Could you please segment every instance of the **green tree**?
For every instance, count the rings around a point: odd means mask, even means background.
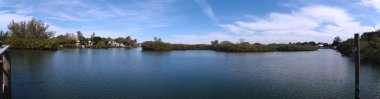
[[[125,38],[125,42],[123,44],[129,47],[132,47],[138,44],[136,44],[137,42],[137,40],[135,39],[133,39],[129,36]]]
[[[263,45],[260,43],[255,43],[252,45]],[[290,42],[289,45],[291,44]]]
[[[102,38],[98,36],[94,36],[93,38],[92,36],[92,43],[95,45],[101,41],[102,39]]]
[[[77,43],[76,42],[75,36],[73,34],[67,33],[64,35],[60,35],[55,38],[55,40],[58,44],[65,45],[69,45]]]
[[[119,44],[120,47],[122,43],[123,44],[125,41],[125,39],[121,37],[119,37],[115,39],[115,42]]]
[[[339,46],[342,42],[342,41],[338,35],[337,37],[335,37],[332,44],[330,45],[333,46]]]
[[[137,39],[134,39],[133,42],[135,44],[137,44]]]
[[[354,39],[352,38],[348,39],[347,40],[342,42],[337,48],[338,51],[344,55],[345,55],[349,56],[353,54],[354,50],[353,51],[354,43]]]
[[[79,41],[81,45],[83,45],[87,44],[86,38],[82,35],[84,34],[80,32],[82,31],[77,31],[77,38]]]
[[[26,21],[15,22],[13,21],[8,25],[9,33],[10,38],[3,41],[5,42],[12,45],[12,48],[32,49],[57,49],[58,47],[56,42],[51,39],[51,37],[53,37],[55,33],[55,31],[51,31],[47,29],[49,29],[49,25],[45,24],[42,20],[37,20],[33,18],[32,20]]]
[[[326,48],[330,48],[330,44],[326,43],[323,43],[323,47]]]
[[[318,46],[318,44],[313,41],[309,41],[311,42],[308,42],[308,45],[314,46]]]
[[[146,41],[141,44],[143,50],[147,50],[160,51],[168,51],[172,50],[172,45],[170,43],[166,43],[162,42],[160,38],[154,37],[154,41]]]
[[[373,36],[370,38],[370,42],[369,40],[366,47],[364,44],[365,48],[361,48],[363,52],[362,53],[361,51],[363,60],[367,60],[375,63],[380,63],[380,38],[377,34],[376,36]],[[362,41],[361,46],[363,46],[363,42]]]
[[[219,44],[219,41],[217,40],[213,40],[215,41],[211,41],[211,45],[215,45]]]
[[[12,21],[8,26],[8,28],[10,31],[13,37],[21,38],[34,39],[47,39],[53,37],[55,33],[55,31],[48,31],[49,25],[45,25],[43,21],[39,20],[33,19],[29,21],[24,21],[16,22]]]
[[[366,32],[361,35],[361,40],[370,41],[371,40],[373,36],[380,36],[380,28],[379,30],[370,32]]]

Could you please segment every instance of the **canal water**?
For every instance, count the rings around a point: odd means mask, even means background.
[[[111,49],[66,49],[55,51],[25,50],[12,50],[12,90],[13,98],[18,99],[79,99],[124,99],[129,98],[136,99],[250,99],[265,98],[269,99],[280,98],[300,99],[311,98],[316,98],[345,99],[354,97],[354,61],[333,50],[327,49],[321,49],[317,51],[293,52],[237,53],[232,53],[200,50],[184,51],[157,52],[143,51],[139,48],[131,49],[122,49],[115,48]],[[380,90],[380,66],[368,65],[363,64],[361,68],[361,94],[362,98],[379,98]]]

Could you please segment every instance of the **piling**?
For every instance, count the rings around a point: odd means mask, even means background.
[[[359,34],[356,34],[354,35],[355,39],[355,99],[360,99],[360,88],[359,83],[360,79],[359,75],[360,77],[360,41]]]

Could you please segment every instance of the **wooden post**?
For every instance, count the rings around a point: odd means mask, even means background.
[[[0,99],[11,99],[11,68],[10,57],[10,53],[8,49],[9,46],[5,46],[5,47],[0,48],[0,80],[0,84],[2,88],[0,96]]]
[[[359,75],[360,77],[359,73],[360,75],[360,41],[359,34],[355,34],[354,38],[355,36],[355,99],[360,99],[360,88],[359,83],[360,79]]]
[[[11,71],[10,58],[10,54],[8,49],[6,50],[5,50],[2,57],[3,57],[2,62],[3,60],[3,83],[5,86],[5,91],[4,89],[5,93],[5,99],[10,99],[11,97]]]
[[[0,99],[5,99],[4,92],[3,79],[4,75],[3,74],[3,60],[2,62],[3,58],[3,56],[2,58],[3,54],[4,53],[0,54],[1,55],[0,58],[0,63],[1,61],[0,66],[1,66],[0,69],[0,79],[1,77],[0,83],[1,91],[0,95]]]

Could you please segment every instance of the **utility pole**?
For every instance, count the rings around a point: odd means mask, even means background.
[[[359,76],[360,72],[360,43],[359,43],[360,41],[359,34],[356,34],[354,35],[355,39],[355,99],[360,99],[360,91],[359,87],[360,88],[359,84],[360,76],[359,78],[360,74]]]

